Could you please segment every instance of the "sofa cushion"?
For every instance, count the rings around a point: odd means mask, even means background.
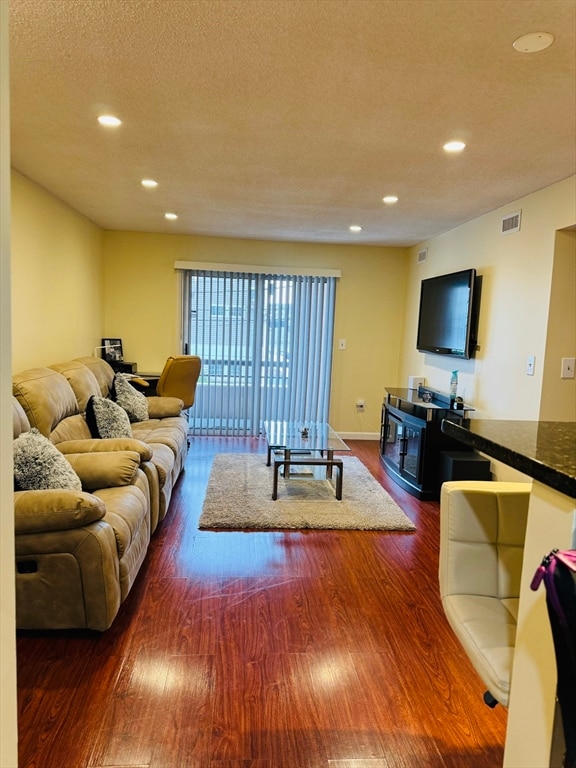
[[[148,420],[148,406],[146,397],[135,389],[122,374],[115,374],[113,385],[114,400],[126,411],[131,422],[136,422]]]
[[[14,514],[15,532],[17,536],[33,534],[42,534],[85,527],[104,518],[106,511],[105,503],[93,494],[82,491],[59,489],[17,491],[14,495]]]
[[[12,399],[13,409],[13,439],[17,438],[22,433],[30,430],[30,424],[24,410],[18,400],[13,395]]]
[[[95,438],[113,438],[132,437],[132,433],[129,418],[125,410],[118,404],[108,399],[97,396],[91,396],[88,401],[86,408],[86,421],[90,430],[91,435]]]
[[[141,489],[133,485],[101,489],[93,494],[104,502],[106,509],[105,521],[113,528],[119,557],[123,558],[140,534],[142,527],[146,525],[148,514],[147,500]],[[145,543],[149,543],[149,530]]]
[[[78,405],[79,410],[82,414],[86,409],[88,401],[91,395],[102,396],[99,383],[93,372],[86,365],[74,360],[51,365],[50,367],[65,376],[74,392]]]
[[[85,357],[75,358],[74,362],[80,363],[84,365],[92,372],[96,379],[100,388],[100,396],[107,397],[110,393],[115,373],[111,366],[103,359],[92,356],[83,356]]]
[[[32,427],[37,428],[44,436],[49,437],[52,431],[66,418],[79,413],[76,397],[73,390],[65,376],[50,368],[32,368],[13,376],[13,394],[21,404]]]
[[[180,415],[183,409],[184,405],[182,400],[178,398],[165,396],[161,397],[155,396],[147,397],[148,410],[150,419],[161,419],[169,417],[176,417]]]
[[[52,430],[48,436],[52,442],[60,448],[61,443],[67,441],[92,440],[92,435],[85,418],[85,413],[67,417],[64,419]]]
[[[184,416],[178,416],[155,420],[149,420],[132,425],[132,432],[134,437],[145,442],[153,447],[156,443],[161,443],[169,447],[172,451],[175,457],[186,454],[188,435],[188,422]]]
[[[150,461],[153,455],[151,447],[146,443],[138,439],[132,438],[90,438],[86,440],[75,440],[63,442],[58,444],[58,450],[62,453],[66,455],[73,453],[93,453],[123,451],[127,451],[136,452],[139,456],[141,462]]]
[[[49,440],[40,433],[35,427],[29,431],[23,433],[13,441],[14,475],[16,486],[21,490],[62,489],[82,490],[81,481],[66,459]]]
[[[112,452],[66,454],[66,458],[81,480],[84,491],[90,492],[109,487],[121,487],[131,484],[140,465],[140,458],[138,452],[126,451],[114,451]]]

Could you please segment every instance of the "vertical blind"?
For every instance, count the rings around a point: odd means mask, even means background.
[[[184,350],[202,357],[202,372],[197,386],[195,402],[190,412],[190,426],[192,434],[239,435],[258,436],[263,420],[311,422],[328,420],[332,359],[336,278],[330,276],[284,275],[231,271],[185,270],[183,274],[182,327]]]

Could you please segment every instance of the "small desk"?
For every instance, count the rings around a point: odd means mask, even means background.
[[[112,361],[109,363],[115,372],[124,373],[135,374],[137,370],[137,362],[121,361]]]
[[[556,706],[556,675],[555,654],[547,611],[544,587],[535,592],[530,589],[530,582],[544,555],[554,548],[566,549],[576,547],[576,422],[560,422],[473,420],[465,427],[445,420],[441,423],[443,431],[472,447],[530,476],[534,480],[530,497],[522,570],[517,630],[513,664],[503,768],[541,768],[559,765],[559,754],[562,749],[555,726]]]
[[[129,381],[134,387],[147,396],[156,396],[156,389],[161,373],[142,373],[138,372],[133,375],[137,378]],[[142,385],[137,379],[141,379],[147,383],[147,386]]]
[[[278,454],[274,456],[273,469],[273,486],[272,499],[277,501],[278,476],[281,467],[285,477],[289,477],[291,466],[321,466],[326,468],[326,478],[331,479],[333,468],[337,471],[336,488],[336,500],[342,500],[343,464],[342,459],[333,457],[335,451],[350,451],[348,447],[327,423],[319,422],[304,425],[298,422],[279,422],[265,421],[264,431],[267,442],[267,466],[271,466],[273,453]]]

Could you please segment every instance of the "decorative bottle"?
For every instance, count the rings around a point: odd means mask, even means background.
[[[458,370],[454,370],[451,375],[450,384],[450,408],[453,408],[456,400],[457,395],[458,383]]]

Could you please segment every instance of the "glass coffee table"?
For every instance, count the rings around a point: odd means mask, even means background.
[[[335,468],[336,472],[336,500],[342,500],[343,466],[342,458],[334,457],[334,452],[349,452],[349,448],[326,422],[305,423],[286,421],[265,421],[263,426],[267,444],[267,466],[273,465],[273,482],[272,499],[277,501],[279,472],[281,468],[285,477],[290,478],[290,470],[293,466],[326,467],[326,479],[331,479]]]

